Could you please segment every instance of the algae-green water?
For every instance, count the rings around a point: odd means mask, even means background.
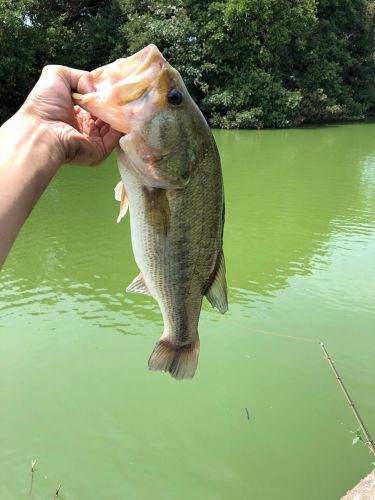
[[[61,484],[59,495],[65,500],[192,500],[240,499],[321,500],[337,499],[371,470],[373,459],[363,443],[351,444],[358,426],[317,342],[305,338],[324,342],[371,434],[375,429],[375,123],[319,126],[292,130],[214,131],[222,159],[226,198],[225,249],[230,310],[224,317],[205,302],[199,325],[202,351],[194,380],[179,382],[167,375],[147,371],[147,360],[163,328],[157,304],[150,297],[125,294],[125,289],[138,272],[132,255],[128,219],[116,224],[118,206],[112,191],[119,178],[114,155],[96,169],[64,166],[56,176],[22,230],[0,276],[0,500],[50,499]],[[33,459],[37,460],[32,485],[30,469]]]

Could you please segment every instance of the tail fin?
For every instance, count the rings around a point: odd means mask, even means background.
[[[198,362],[199,348],[199,338],[197,337],[194,341],[187,345],[179,346],[175,345],[166,339],[162,339],[157,342],[148,362],[148,366],[150,370],[168,372],[176,379],[190,379],[194,376]]]

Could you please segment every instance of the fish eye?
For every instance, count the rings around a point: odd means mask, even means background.
[[[183,99],[183,94],[179,91],[175,89],[172,89],[168,94],[167,98],[169,103],[173,105],[173,106],[177,106],[181,104]]]

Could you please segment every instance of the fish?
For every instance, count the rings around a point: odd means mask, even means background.
[[[134,54],[93,70],[91,76],[95,91],[84,94],[74,93],[72,101],[124,134],[117,148],[117,160],[121,179],[115,188],[115,197],[120,203],[119,222],[129,210],[132,247],[139,273],[127,288],[127,292],[150,295],[158,302],[164,323],[164,329],[149,358],[148,364],[149,370],[167,372],[177,379],[192,379],[196,371],[200,346],[198,326],[203,296],[223,314],[228,308],[226,274],[223,250],[224,208],[224,193],[220,158],[213,135],[203,115],[189,93],[179,72],[169,64],[155,45],[151,44]]]

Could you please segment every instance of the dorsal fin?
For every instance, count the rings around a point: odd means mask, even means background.
[[[131,283],[127,288],[126,291],[130,293],[138,293],[143,294],[150,295],[150,293],[144,281],[143,275],[144,274],[140,273],[139,274]]]
[[[223,315],[228,309],[227,290],[227,286],[225,274],[225,263],[223,251],[221,251],[218,256],[217,262],[215,268],[214,274],[212,282],[210,286],[207,290],[205,294],[208,300],[214,308],[215,306]]]
[[[115,193],[115,199],[120,202],[120,208],[119,215],[117,219],[117,223],[119,223],[126,214],[128,209],[128,199],[126,191],[122,179],[115,187],[114,189]]]

